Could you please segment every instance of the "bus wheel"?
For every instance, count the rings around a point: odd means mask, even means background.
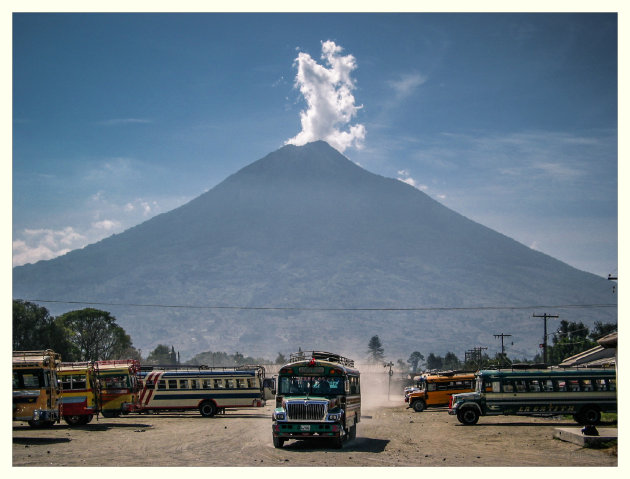
[[[211,417],[215,415],[217,411],[217,409],[215,405],[210,401],[204,401],[199,407],[200,414],[205,417]]]
[[[29,426],[33,427],[34,428],[48,428],[53,426],[54,425],[54,421],[49,420],[45,421],[41,420],[29,420],[28,422]]]
[[[587,406],[574,416],[574,418],[579,424],[584,425],[591,425],[598,424],[601,418],[601,414],[599,410],[594,406]]]
[[[82,423],[83,425],[87,424],[91,422],[93,418],[93,415],[91,414],[87,415],[81,417],[83,417]]]
[[[285,440],[282,438],[275,436],[273,436],[273,444],[275,448],[282,448]]]
[[[68,416],[63,416],[64,421],[69,425],[72,426],[80,425],[85,424],[83,421],[85,417],[86,416],[76,415],[66,415]]]
[[[102,410],[104,411],[101,411],[102,416],[106,418],[115,418],[119,416],[120,416],[120,411],[115,411],[109,410],[111,411]]]
[[[356,431],[357,427],[355,422],[355,424],[349,428],[349,439],[352,440],[356,438]]]
[[[477,410],[471,407],[467,407],[457,412],[457,417],[460,423],[464,425],[474,425],[478,422],[479,414]]]
[[[412,403],[412,408],[413,408],[415,412],[422,412],[425,408],[426,406],[423,400],[417,400]]]
[[[337,437],[333,437],[332,442],[333,448],[337,449],[341,449],[343,446],[343,442],[344,436],[341,435]]]

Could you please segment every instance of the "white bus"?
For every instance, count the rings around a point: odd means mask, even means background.
[[[193,366],[184,367],[166,366],[142,366],[139,374],[140,390],[136,412],[181,411],[198,409],[202,416],[211,417],[227,408],[263,407],[265,403],[263,385],[265,370],[263,366],[221,367]]]

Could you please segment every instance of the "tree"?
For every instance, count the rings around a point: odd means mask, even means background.
[[[461,366],[461,362],[457,356],[452,352],[447,352],[444,358],[443,365],[445,369],[455,370],[460,368]]]
[[[432,370],[439,370],[443,368],[443,358],[440,356],[435,356],[434,353],[430,353],[428,357],[427,358],[427,369]]]
[[[593,330],[590,334],[589,337],[592,341],[596,341],[601,338],[618,330],[617,323],[603,323],[600,321],[595,321]]]
[[[276,359],[275,360],[275,364],[282,364],[282,365],[287,363],[287,359],[286,358],[282,353],[278,352],[278,355]]]
[[[80,310],[68,312],[56,318],[55,322],[64,332],[70,344],[72,354],[77,361],[90,361],[114,359],[127,359],[120,356],[132,346],[131,337],[125,333],[124,329],[117,325],[114,317],[108,312],[90,308]]]
[[[368,346],[368,362],[379,363],[384,360],[384,349],[377,334],[370,339]]]
[[[425,359],[423,355],[419,352],[417,351],[413,351],[407,361],[411,367],[412,371],[412,373],[415,373],[418,369],[419,363]]]
[[[55,319],[51,316],[46,308],[27,301],[19,300],[13,300],[13,327],[12,336],[13,350],[40,350],[51,349],[61,354],[63,360],[72,362],[75,358],[71,355],[71,347],[64,334],[64,330],[55,323]]]
[[[149,354],[147,358],[147,362],[151,364],[164,365],[173,365],[177,364],[177,359],[175,354],[174,347],[169,348],[167,345],[162,344],[158,344],[154,350]]]

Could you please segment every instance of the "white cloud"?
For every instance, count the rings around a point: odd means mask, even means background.
[[[394,90],[398,99],[402,99],[407,97],[412,94],[415,89],[423,84],[427,81],[427,77],[418,73],[414,73],[412,74],[402,74],[398,80],[391,80],[387,82]]]
[[[120,222],[116,221],[108,220],[103,220],[96,222],[92,223],[92,228],[108,231],[113,230],[121,226]]]
[[[300,112],[302,131],[284,143],[299,146],[317,140],[327,141],[330,145],[342,152],[347,148],[353,146],[360,148],[366,134],[365,127],[361,124],[349,125],[361,106],[356,106],[352,90],[356,87],[350,75],[356,67],[355,58],[349,54],[342,57],[343,48],[330,41],[322,42],[322,58],[329,67],[318,64],[309,54],[300,52],[296,60],[298,70],[295,82],[307,104],[307,109]]]
[[[418,183],[415,179],[411,177],[409,171],[405,170],[399,170],[397,179],[402,182],[403,182],[420,190],[425,191],[428,189],[428,186]]]
[[[65,254],[73,249],[84,246],[87,238],[70,227],[67,227],[60,230],[44,229],[24,229],[24,237],[13,241],[13,265],[16,266],[29,263],[34,263],[40,260],[50,259]]]

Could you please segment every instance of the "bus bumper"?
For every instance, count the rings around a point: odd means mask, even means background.
[[[302,439],[309,438],[316,438],[321,437],[323,438],[338,437],[343,434],[343,428],[340,424],[330,423],[274,423],[272,426],[272,432],[274,436],[282,438]]]

